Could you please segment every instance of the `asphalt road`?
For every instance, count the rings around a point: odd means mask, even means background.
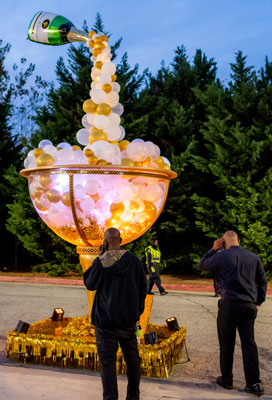
[[[219,373],[219,353],[216,330],[217,298],[213,298],[213,293],[187,292],[171,292],[166,296],[160,296],[156,291],[150,321],[157,324],[164,324],[166,318],[173,316],[177,318],[179,325],[185,325],[187,329],[187,345],[190,359],[188,363],[185,350],[179,364],[173,368],[169,380],[175,382],[181,382],[185,384],[212,384]],[[54,307],[62,307],[65,311],[65,316],[70,317],[87,315],[88,311],[86,291],[83,287],[39,284],[0,282],[0,343],[2,350],[4,345],[6,332],[15,328],[19,319],[29,323],[35,322],[41,319],[50,317]],[[256,322],[255,335],[259,351],[261,375],[267,395],[272,395],[272,321],[271,317],[272,307],[272,299],[270,295],[260,309]],[[234,386],[238,389],[243,389],[245,384],[242,363],[242,358],[239,338],[237,338],[234,368]]]

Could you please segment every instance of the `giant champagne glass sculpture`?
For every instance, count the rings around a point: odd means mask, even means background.
[[[171,170],[169,161],[160,155],[160,148],[151,142],[136,139],[131,142],[125,140],[125,130],[120,124],[123,107],[119,102],[120,85],[116,81],[116,67],[111,60],[111,50],[108,44],[108,38],[104,33],[91,31],[88,35],[78,30],[65,18],[49,13],[40,12],[35,15],[29,27],[29,36],[31,40],[47,44],[63,44],[72,41],[83,41],[89,46],[93,65],[91,73],[92,80],[90,96],[83,104],[84,113],[82,120],[83,127],[76,134],[78,144],[73,146],[64,142],[55,145],[47,139],[41,141],[37,148],[29,152],[24,162],[25,168],[20,174],[28,179],[30,196],[34,207],[46,225],[62,238],[70,243],[76,245],[83,271],[89,268],[102,242],[105,230],[112,226],[119,229],[123,239],[122,244],[128,243],[136,239],[149,229],[161,213],[167,197],[170,179],[176,177],[176,173]],[[89,313],[93,302],[93,292],[88,292]]]

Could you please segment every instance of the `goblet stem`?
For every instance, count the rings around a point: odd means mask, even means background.
[[[97,249],[97,253],[87,254],[80,254],[79,256],[79,260],[82,267],[83,272],[85,272],[92,264],[94,260],[98,255],[98,247]],[[91,313],[94,299],[96,291],[91,291],[87,290],[87,294],[89,314],[89,319],[91,322]]]

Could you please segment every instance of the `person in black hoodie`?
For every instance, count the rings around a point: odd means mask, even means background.
[[[116,370],[116,353],[120,344],[127,366],[127,374],[128,380],[126,400],[139,400],[140,368],[140,361],[135,330],[136,325],[144,309],[144,304],[147,291],[147,282],[144,267],[136,256],[130,252],[120,249],[121,238],[119,230],[111,228],[105,232],[103,244],[100,248],[100,256],[95,259],[91,267],[85,271],[83,276],[85,285],[88,290],[96,290],[91,316],[91,322],[95,326],[97,350],[101,366],[101,374],[103,389],[103,400],[118,400],[118,392]]]

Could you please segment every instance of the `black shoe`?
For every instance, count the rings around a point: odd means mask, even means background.
[[[166,291],[162,291],[164,292],[160,292],[160,295],[167,295],[169,293]]]
[[[152,295],[154,295],[154,292],[147,292],[147,294]]]
[[[220,295],[216,294],[212,297],[220,297],[218,296]]]
[[[233,385],[231,384],[227,384],[222,381],[222,376],[218,376],[220,377],[217,377],[216,382],[218,385],[226,389],[231,390],[233,389]]]
[[[264,394],[264,390],[263,386],[261,382],[260,382],[253,385],[247,385],[245,388],[245,392],[254,394],[259,397],[260,396]]]

